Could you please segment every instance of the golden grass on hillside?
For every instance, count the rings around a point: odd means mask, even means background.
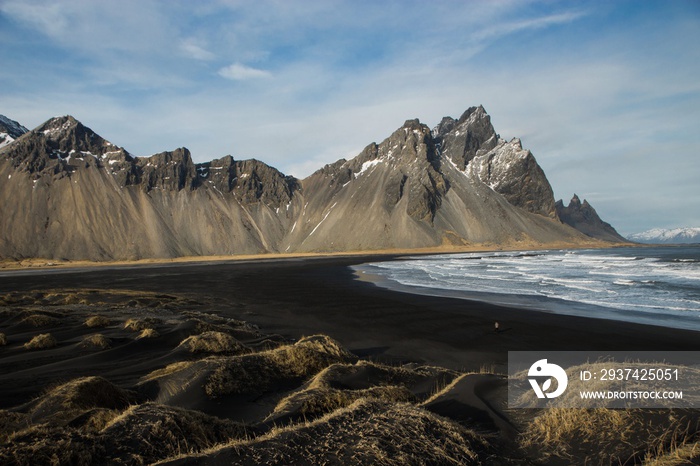
[[[59,425],[55,423],[36,424],[14,432],[6,438],[7,442],[0,446],[0,464],[31,466],[47,464],[84,466],[102,464],[127,464],[132,465],[149,464],[162,459],[184,453],[195,453],[218,444],[250,437],[246,427],[232,421],[220,419],[194,411],[150,403],[130,407],[122,412],[100,409],[86,410],[80,418],[90,418],[88,422],[81,420],[80,424],[74,421],[67,425]],[[13,419],[0,422],[0,426],[12,421],[15,425],[23,421]]]
[[[415,465],[448,465],[461,466],[479,464],[478,453],[488,447],[486,441],[478,434],[455,423],[409,404],[401,403],[390,403],[374,400],[361,399],[346,408],[340,409],[312,422],[279,429],[274,429],[268,434],[249,441],[235,442],[204,452],[211,458],[216,458],[216,464],[258,465],[263,464],[270,466],[295,464],[356,465],[410,466]],[[184,466],[198,464],[201,456],[197,455],[176,460],[172,463]]]
[[[357,360],[355,356],[348,352],[334,340],[326,336],[316,336],[303,338],[293,345],[285,346],[272,350],[248,355],[236,356],[221,360],[219,365],[208,378],[204,387],[206,394],[210,397],[216,397],[231,394],[258,393],[270,390],[277,385],[291,382],[311,376],[333,363]]]
[[[91,376],[76,379],[51,389],[45,394],[29,404],[28,413],[33,422],[48,422],[59,423],[70,420],[92,408],[123,409],[136,400],[136,394],[118,387],[101,377]]]
[[[267,421],[274,420],[297,419],[301,417],[311,419],[347,406],[360,399],[377,399],[393,402],[409,402],[416,403],[431,391],[455,377],[456,373],[441,368],[429,367],[419,367],[414,369],[387,366],[367,361],[359,361],[355,364],[334,364],[324,369],[317,374],[300,390],[282,399],[268,417]]]
[[[179,347],[183,347],[192,353],[229,353],[240,354],[248,351],[246,347],[232,336],[222,332],[214,331],[209,331],[197,335],[193,335],[187,338],[180,343]]]
[[[695,437],[700,429],[700,414],[691,411],[632,409],[623,410],[603,409],[577,409],[553,408],[545,410],[531,422],[521,436],[521,444],[524,450],[531,452],[543,462],[553,458],[579,461],[583,464],[597,465],[624,464],[633,459],[639,463],[643,457],[650,458],[662,456]]]

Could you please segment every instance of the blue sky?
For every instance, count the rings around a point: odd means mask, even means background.
[[[55,115],[71,114],[110,141],[141,157],[185,145],[199,162],[231,154],[237,159],[256,158],[300,178],[334,160],[356,156],[368,143],[385,139],[408,118],[417,118],[432,127],[445,115],[457,117],[468,107],[483,104],[503,138],[520,137],[544,169],[558,198],[570,199],[574,192],[589,200],[603,217],[625,234],[656,227],[700,226],[700,1],[447,1],[233,1],[64,0],[60,1],[0,0],[0,112],[32,129]]]

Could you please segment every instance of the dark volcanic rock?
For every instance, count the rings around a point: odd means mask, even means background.
[[[197,170],[191,158],[190,152],[185,148],[180,148],[173,151],[159,153],[147,158],[137,158],[137,165],[141,172],[139,177],[142,181],[143,188],[147,191],[154,189],[176,190],[177,191],[184,189],[195,189],[198,179]]]
[[[524,209],[530,212],[552,218],[556,216],[555,205],[553,191],[543,171],[529,150],[524,150],[519,139],[515,138],[507,143],[501,140],[497,146],[492,150],[471,160],[467,168],[470,174],[477,177],[495,191],[501,194],[513,205]]]
[[[438,126],[434,128],[433,135],[436,145],[444,156],[453,161],[462,171],[467,165],[475,156],[485,153],[494,148],[498,144],[499,138],[492,125],[490,119],[483,106],[469,108],[457,121],[450,117],[444,117]]]
[[[594,238],[612,242],[628,242],[625,238],[618,234],[616,230],[608,223],[602,221],[593,207],[585,200],[581,202],[578,196],[575,193],[568,206],[564,206],[562,199],[556,202],[556,210],[558,215],[562,222],[571,226],[585,234]]]

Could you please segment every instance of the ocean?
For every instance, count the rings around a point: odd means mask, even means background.
[[[700,331],[700,245],[617,248],[611,249],[492,252],[409,257],[399,260],[364,264],[355,267],[356,273],[373,275],[377,285],[405,292],[462,298],[539,311],[651,324]]]

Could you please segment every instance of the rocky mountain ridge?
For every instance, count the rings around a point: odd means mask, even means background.
[[[561,221],[571,226],[589,236],[612,242],[624,242],[627,240],[619,234],[609,223],[603,221],[598,215],[594,208],[584,199],[583,203],[575,193],[568,206],[564,206],[562,199],[558,201],[555,206],[557,214]]]
[[[357,157],[328,165],[301,181],[254,159],[237,161],[230,156],[196,164],[185,147],[141,158],[105,140],[71,116],[52,118],[34,130],[26,132],[0,150],[0,218],[7,219],[0,227],[0,258],[34,257],[99,260],[277,252],[322,252],[495,243],[543,244],[557,241],[584,242],[590,239],[560,221],[549,182],[530,151],[523,149],[520,140],[505,141],[497,135],[483,107],[471,107],[458,119],[445,118],[432,130],[417,120],[409,120],[383,142],[369,144]]]

